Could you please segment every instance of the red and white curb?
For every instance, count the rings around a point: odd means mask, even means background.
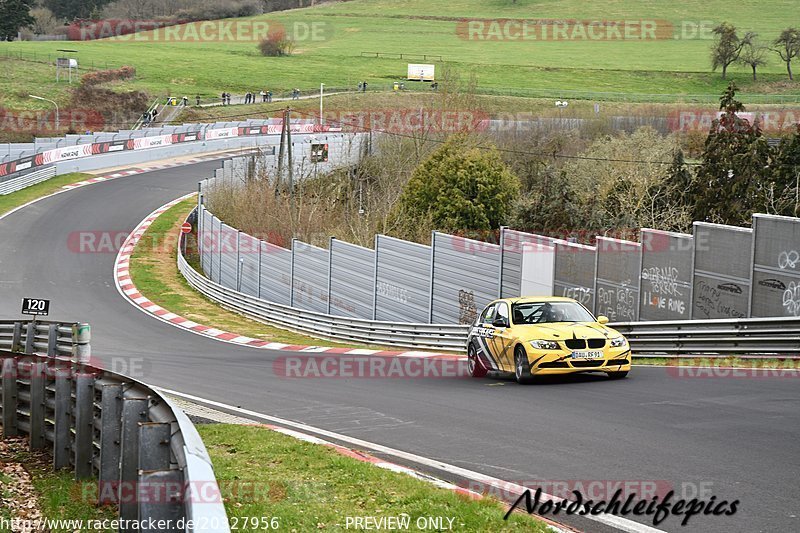
[[[137,289],[130,276],[130,259],[138,242],[153,222],[162,214],[176,204],[196,194],[192,193],[176,199],[156,209],[141,221],[126,239],[116,258],[114,268],[116,286],[121,295],[140,310],[166,323],[193,333],[233,344],[260,349],[299,352],[322,353],[336,355],[367,355],[374,356],[420,358],[443,360],[465,360],[466,356],[419,351],[393,351],[340,347],[331,347],[288,344],[268,341],[218,329],[195,322],[170,311],[151,301]]]
[[[121,170],[108,174],[91,178],[71,184],[63,186],[62,189],[69,190],[97,183],[111,180],[132,175],[189,165],[204,162],[227,158],[242,152],[236,151],[234,152],[228,152],[205,156],[202,156],[186,160],[146,166],[142,167],[134,167],[127,169]]]

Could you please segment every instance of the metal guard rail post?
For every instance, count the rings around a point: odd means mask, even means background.
[[[172,531],[198,532],[209,531],[228,533],[230,529],[222,498],[208,453],[195,427],[186,415],[161,393],[136,380],[76,361],[62,354],[50,356],[35,352],[41,349],[42,342],[34,341],[34,350],[27,350],[19,339],[25,336],[18,331],[30,326],[30,321],[0,322],[0,346],[5,347],[14,342],[14,350],[0,350],[1,377],[0,382],[0,416],[3,438],[27,434],[31,449],[52,449],[54,469],[71,468],[77,479],[95,479],[97,483],[97,500],[99,504],[118,504],[120,518],[128,520],[172,520]],[[32,330],[47,326],[48,331],[59,330],[63,336],[72,330],[62,324],[37,322]],[[88,342],[88,324],[84,334],[76,328],[76,342],[84,335]]]
[[[38,353],[52,357],[60,356],[65,357],[71,357],[79,361],[87,361],[90,355],[90,343],[91,337],[89,324],[83,323],[69,323],[34,320],[19,320],[15,321],[0,321],[0,350],[32,354]]]

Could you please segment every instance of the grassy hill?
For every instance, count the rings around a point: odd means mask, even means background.
[[[681,28],[693,28],[702,22],[708,28],[726,19],[745,31],[757,31],[764,41],[771,41],[791,20],[797,0],[744,0],[733,5],[722,0],[657,2],[650,0],[516,0],[354,0],[237,20],[238,25],[262,20],[292,30],[297,23],[302,30],[315,23],[321,39],[298,40],[295,52],[291,57],[267,58],[260,56],[253,41],[208,42],[140,39],[105,40],[84,42],[22,42],[0,43],[0,59],[6,54],[56,55],[57,48],[74,48],[81,63],[131,64],[137,68],[137,79],[124,85],[144,89],[156,95],[215,95],[224,90],[237,93],[269,87],[276,92],[296,87],[311,89],[323,82],[330,87],[353,86],[366,79],[372,87],[387,87],[405,75],[406,64],[417,60],[361,57],[362,52],[440,55],[443,61],[433,61],[441,73],[445,64],[464,79],[473,75],[482,92],[524,96],[577,97],[599,92],[659,94],[719,94],[726,83],[710,70],[710,39],[685,39]],[[513,41],[465,39],[462,31],[464,18],[510,19],[564,19],[657,21],[661,38],[654,40],[604,40],[574,39]],[[29,92],[38,91],[59,96],[64,87],[55,88],[53,69],[24,62],[6,63],[6,70],[25,69],[0,81],[0,105],[33,108],[47,106],[26,97]],[[773,93],[800,95],[800,82],[789,83],[777,55],[771,53],[758,83],[753,83],[748,68],[737,66],[728,71],[746,93]]]

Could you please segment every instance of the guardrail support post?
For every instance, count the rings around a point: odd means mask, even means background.
[[[73,356],[77,362],[88,363],[91,353],[91,349],[90,345],[91,337],[91,329],[89,323],[78,323],[73,326]]]
[[[119,517],[124,520],[136,520],[138,516],[138,507],[136,499],[130,502],[128,498],[121,498],[123,489],[127,494],[137,494],[139,448],[139,430],[140,424],[146,422],[148,417],[148,398],[124,398],[122,402],[121,433],[120,432],[121,448],[120,470]],[[120,532],[135,530],[120,528]]]
[[[17,436],[18,432],[16,416],[17,406],[17,382],[16,384],[17,373],[16,360],[13,358],[4,358],[2,368],[2,401],[3,409],[2,414],[3,434],[3,438]]]
[[[104,490],[104,484],[116,485],[120,477],[120,450],[121,446],[120,437],[122,409],[122,384],[104,384],[101,391],[101,420],[100,443],[99,495],[98,504],[117,503],[117,495],[115,491]]]
[[[57,354],[58,328],[60,326],[56,323],[50,323],[48,331],[48,338],[47,357],[55,357]]]
[[[148,471],[165,470],[169,469],[170,463],[170,451],[171,425],[168,423],[160,423],[148,422],[140,424],[139,429],[139,440],[138,461],[139,471]]]
[[[77,374],[75,382],[75,410],[73,414],[75,435],[74,446],[74,462],[76,479],[85,479],[93,476],[93,467],[94,397],[94,376],[89,374]]]
[[[71,430],[70,426],[71,408],[71,391],[72,387],[71,372],[69,369],[56,368],[54,376],[55,380],[54,417],[54,439],[53,450],[54,468],[57,469],[65,468],[70,466],[71,443]]]
[[[39,449],[44,448],[46,444],[45,435],[45,387],[46,383],[44,363],[35,363],[31,365],[30,388],[30,422],[29,445],[30,449]]]
[[[36,335],[36,324],[35,319],[27,323],[26,332],[26,337],[24,353],[28,354],[32,354],[35,348],[34,344]]]
[[[22,322],[14,322],[13,328],[11,348],[11,352],[21,352],[22,350],[21,344],[22,328]]]
[[[146,471],[141,473],[140,482],[145,487],[153,486],[158,487],[159,498],[152,502],[150,498],[144,498],[138,507],[139,516],[146,517],[155,521],[169,520],[168,524],[172,525],[172,529],[160,529],[159,531],[181,532],[185,530],[177,528],[177,524],[183,516],[183,496],[184,492],[182,476],[180,470],[163,470],[159,471]],[[144,528],[140,531],[150,531]]]

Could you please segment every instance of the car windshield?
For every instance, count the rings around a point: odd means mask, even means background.
[[[553,302],[529,302],[514,304],[512,306],[512,315],[514,324],[534,324],[564,322],[594,322],[595,318],[582,306],[576,302],[562,301],[555,301]]]

